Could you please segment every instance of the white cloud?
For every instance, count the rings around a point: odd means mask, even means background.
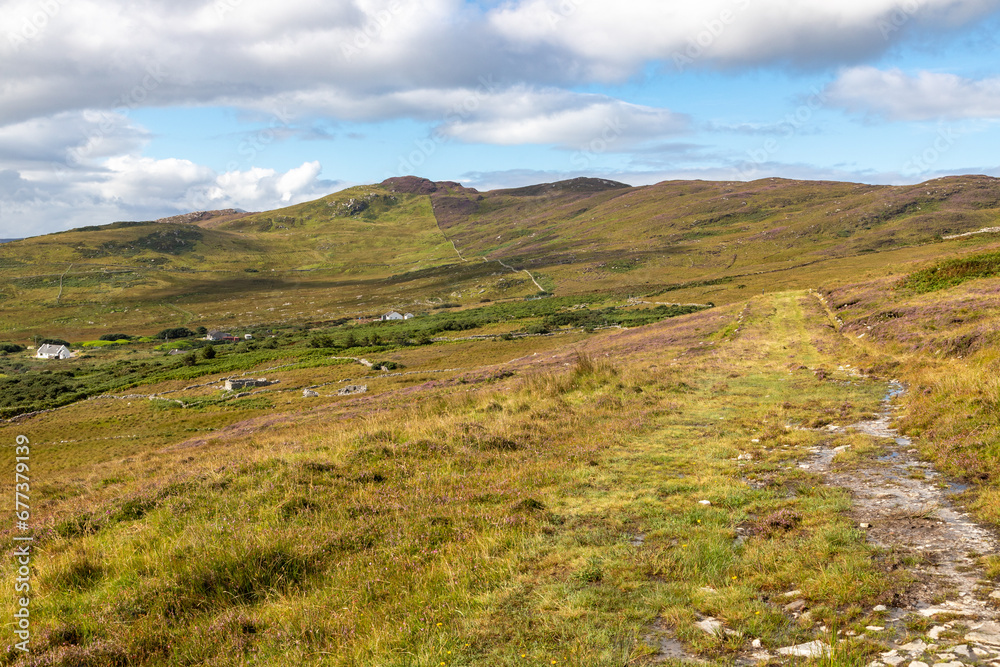
[[[148,131],[134,124],[124,115],[108,111],[84,110],[72,112],[64,112],[45,117],[39,117],[0,127],[0,169],[4,165],[24,167],[41,164],[61,163],[68,168],[84,160],[112,156],[139,149],[148,139]]]
[[[1000,77],[981,79],[964,78],[953,74],[922,71],[912,76],[898,69],[882,70],[872,67],[856,67],[845,71],[825,90],[830,104],[853,112],[880,116],[892,120],[967,119],[1000,119]]]
[[[505,5],[489,15],[492,26],[505,38],[525,50],[546,46],[571,56],[588,76],[604,79],[619,79],[633,74],[639,66],[650,61],[668,61],[682,68],[699,64],[744,66],[778,61],[796,64],[823,64],[854,61],[883,51],[915,27],[931,27],[938,30],[968,22],[997,9],[998,2],[977,0],[847,0],[834,3],[827,0],[704,0],[698,3],[643,0],[610,3],[579,0],[520,0]]]
[[[320,162],[308,162],[284,172],[256,167],[218,174],[214,170],[187,160],[173,159],[158,160],[134,155],[123,155],[92,162],[68,172],[40,172],[29,177],[10,169],[0,171],[0,238],[14,238],[55,230],[129,219],[147,220],[190,211],[226,208],[242,208],[246,210],[269,210],[319,198],[341,187],[339,182],[322,179]]]
[[[696,3],[673,0],[623,0],[613,3],[584,0],[513,0],[489,11],[462,0],[337,0],[320,4],[309,0],[188,0],[170,3],[117,0],[9,0],[4,7],[5,24],[0,29],[0,124],[72,110],[199,104],[281,97],[306,101],[336,92],[343,114],[356,118],[367,113],[372,103],[398,96],[397,113],[426,112],[416,92],[474,89],[480,77],[491,76],[505,86],[564,86],[634,76],[649,62],[695,66],[753,67],[765,63],[845,65],[886,50],[917,25],[933,31],[972,21],[1000,7],[1000,0],[706,0]],[[42,5],[57,8],[27,31]],[[393,108],[375,104],[374,114]]]
[[[352,97],[343,91],[331,89],[259,99],[228,100],[232,104],[269,110],[278,117],[287,118],[297,114],[328,114],[355,120],[383,119],[404,116],[435,123],[439,136],[464,142],[500,145],[550,144],[569,149],[578,149],[598,139],[621,148],[685,131],[689,126],[689,117],[667,109],[631,104],[605,95],[576,93],[554,88],[539,89],[521,85],[504,87],[485,77],[477,87],[445,89],[422,89]]]
[[[218,202],[233,202],[225,205],[259,210],[271,207],[285,206],[320,197],[330,193],[333,189],[334,183],[318,179],[322,167],[318,161],[311,161],[281,174],[272,169],[253,168],[246,171],[237,171],[227,172],[219,176],[207,193],[212,200]]]
[[[442,134],[469,143],[483,143],[505,145],[532,144],[553,144],[564,148],[581,150],[598,141],[605,150],[619,150],[643,142],[685,131],[689,125],[688,117],[666,109],[630,104],[602,95],[586,95],[557,90],[536,91],[523,88],[514,88],[484,99],[481,105],[465,114],[454,112],[439,129]]]

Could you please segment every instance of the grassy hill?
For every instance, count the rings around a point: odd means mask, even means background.
[[[669,182],[641,188],[590,178],[487,193],[407,176],[268,213],[214,212],[155,222],[120,222],[0,245],[0,440],[30,440],[32,652],[0,651],[0,665],[312,665],[441,666],[733,664],[769,650],[768,664],[787,664],[777,649],[816,640],[832,646],[826,666],[868,665],[882,653],[916,639],[957,647],[967,629],[954,614],[937,631],[916,606],[979,600],[985,615],[1000,578],[997,556],[956,545],[962,563],[909,542],[877,543],[861,527],[860,500],[835,481],[885,469],[911,448],[963,486],[956,498],[987,525],[1000,526],[1000,375],[998,181],[956,176],[906,188],[769,179],[748,183]],[[897,400],[906,446],[849,428],[885,413],[890,379],[908,388]],[[74,359],[49,363],[23,349],[37,334],[73,342]],[[936,524],[948,518],[926,504],[886,525]],[[976,583],[962,593],[933,573],[941,563]],[[190,330],[202,326],[236,333],[239,341],[212,343]],[[267,378],[268,384],[227,392],[226,378]],[[390,308],[418,315],[400,322],[369,321]],[[8,620],[18,607],[11,594],[0,601]],[[11,522],[0,533],[6,540],[25,534]],[[730,631],[704,632],[706,619]],[[930,467],[905,473],[922,480]]]
[[[669,300],[724,303],[742,297],[740,290],[764,290],[774,285],[803,286],[799,268],[809,266],[809,276],[883,264],[903,251],[915,261],[995,242],[996,233],[941,239],[995,226],[1000,215],[1000,184],[988,177],[952,177],[904,187],[766,179],[749,183],[667,182],[638,189],[598,178],[481,193],[460,186],[409,177],[346,190],[316,201],[265,213],[245,214],[233,211],[150,223],[124,222],[27,239],[0,246],[0,331],[85,338],[105,327],[151,330],[194,323],[214,327],[316,319],[316,313],[329,316],[377,314],[390,308],[414,310],[445,301],[469,305],[488,298],[522,297],[542,289],[562,295],[607,291],[649,296],[671,295]]]

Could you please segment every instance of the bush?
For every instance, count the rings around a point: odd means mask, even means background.
[[[318,335],[312,337],[309,342],[310,347],[321,349],[338,347],[333,337],[326,335]]]
[[[202,357],[206,360],[210,360],[216,358],[216,351],[214,345],[208,345],[202,349]]]
[[[105,334],[100,336],[97,340],[104,341],[132,340],[133,336],[127,334],[119,333],[115,333],[113,334]]]
[[[11,343],[0,343],[0,353],[16,353],[20,352],[25,351],[25,347],[17,344]]]
[[[162,330],[155,336],[159,339],[171,339],[192,337],[197,335],[195,332],[185,327],[176,327]]]
[[[196,355],[192,352],[183,356],[181,362],[182,360],[183,365],[188,366],[192,366],[196,365],[197,361]]]
[[[43,338],[38,341],[38,345],[50,344],[53,345],[65,345],[66,347],[70,347],[71,343],[62,339],[54,338]]]

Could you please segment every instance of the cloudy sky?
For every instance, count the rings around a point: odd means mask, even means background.
[[[0,238],[27,236],[89,224],[160,217],[186,211],[234,207],[257,211],[312,199],[341,188],[410,173],[487,189],[592,175],[639,185],[677,178],[745,180],[774,176],[894,183],[917,182],[952,172],[1000,175],[999,0],[325,0],[0,0]]]

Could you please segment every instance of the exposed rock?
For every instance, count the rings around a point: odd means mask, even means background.
[[[914,641],[913,641],[899,647],[899,650],[914,654],[920,654],[926,651],[929,645],[919,639]]]
[[[892,650],[881,654],[881,660],[890,667],[898,667],[905,659],[904,657],[899,655],[897,649]]]
[[[948,614],[958,616],[975,616],[976,612],[962,608],[956,605],[957,606],[951,606],[931,607],[919,610],[920,614],[928,618],[938,615]]]
[[[790,613],[800,611],[806,607],[806,603],[803,599],[798,599],[788,604],[783,607],[784,611]]]
[[[313,390],[309,389],[304,389],[303,392],[303,397],[319,397],[319,393]]]
[[[367,385],[348,385],[338,390],[338,395],[349,395],[362,393],[367,392],[368,388]]]
[[[250,387],[257,387],[268,386],[280,382],[277,380],[269,380],[266,378],[227,378],[224,383],[224,389],[228,391]]]
[[[778,654],[791,656],[811,658],[821,658],[829,655],[831,648],[828,644],[819,640],[816,640],[811,642],[777,649]]]
[[[708,634],[715,636],[721,634],[723,626],[722,622],[713,618],[707,618],[695,624],[696,627]]]
[[[984,623],[973,626],[973,631],[966,634],[965,639],[968,642],[974,642],[991,646],[1000,646],[1000,624],[992,621],[989,621]]]

